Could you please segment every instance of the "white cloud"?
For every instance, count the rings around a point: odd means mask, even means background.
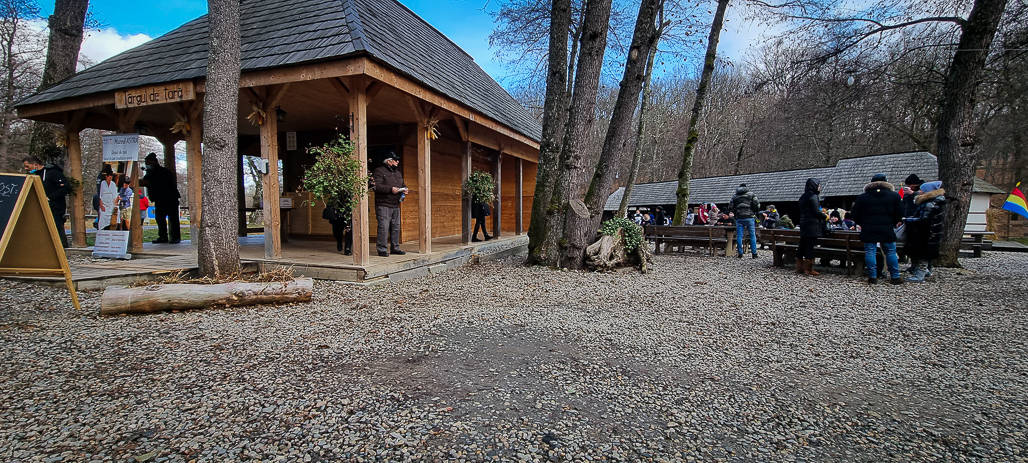
[[[139,34],[123,35],[113,28],[88,31],[82,45],[80,52],[80,70],[84,63],[90,65],[98,63],[119,53],[149,41],[153,38],[145,34]]]

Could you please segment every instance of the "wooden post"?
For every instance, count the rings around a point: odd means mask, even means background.
[[[493,177],[496,184],[493,217],[493,228],[494,234],[493,236],[497,238],[501,236],[502,228],[502,180],[501,176],[502,172],[502,162],[503,154],[502,150],[496,153],[493,169]]]
[[[367,110],[368,100],[365,81],[361,78],[355,78],[350,81],[351,88],[347,88],[340,83],[341,90],[348,95],[348,105],[351,117],[349,131],[349,136],[354,145],[355,153],[361,165],[361,173],[368,173],[367,142]],[[353,264],[359,266],[369,265],[370,259],[369,208],[369,200],[368,195],[364,194],[360,198],[356,207],[352,212]]]
[[[523,160],[520,158],[516,158],[515,171],[515,196],[514,201],[515,223],[515,233],[519,235],[523,234]]]
[[[471,242],[472,215],[471,212],[472,205],[470,196],[464,195],[462,190],[462,243],[467,244]],[[465,140],[463,149],[461,166],[462,174],[461,178],[462,186],[469,179],[472,168],[472,146],[471,142]]]
[[[242,157],[240,156],[237,163],[237,187],[238,209],[238,235],[241,237],[247,237],[247,220],[245,212],[246,207],[244,181],[244,175],[242,161]]]
[[[419,187],[419,252],[423,254],[431,253],[432,228],[431,199],[431,141],[428,136],[427,120],[418,124],[417,137],[417,154]]]
[[[261,153],[263,159],[267,161],[268,165],[267,173],[262,176],[263,188],[263,202],[264,224],[265,257],[271,259],[277,259],[281,257],[281,228],[279,201],[280,197],[279,186],[278,163],[279,145],[278,140],[277,121],[273,108],[260,129]]]
[[[79,124],[65,124],[66,142],[68,153],[68,177],[78,182],[78,187],[71,189],[70,197],[71,203],[71,222],[72,238],[71,243],[72,247],[81,248],[86,247],[85,218],[85,210],[83,202],[82,189],[85,183],[82,171],[83,170],[81,141]]]
[[[202,105],[198,102],[194,102],[188,111],[190,129],[187,140],[187,175],[190,221],[191,243],[193,247],[197,247],[199,232],[199,226],[202,219],[201,213],[202,205],[202,156],[203,116]]]
[[[139,196],[136,192],[139,186],[140,162],[137,155],[137,159],[132,164],[131,180],[130,187],[133,192],[133,199],[130,208],[131,219],[129,221],[129,253],[139,253],[143,251],[142,227],[140,220],[135,217],[139,212],[139,204],[140,200]],[[131,133],[135,132],[135,124],[141,111],[137,108],[135,109],[123,110],[118,113],[118,128],[121,133]]]

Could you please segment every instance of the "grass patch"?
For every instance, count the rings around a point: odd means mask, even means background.
[[[1028,237],[1022,237],[1020,238],[1011,238],[1012,241],[1018,242],[1025,245],[1028,245]]]

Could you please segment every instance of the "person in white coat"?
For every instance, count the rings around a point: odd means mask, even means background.
[[[99,229],[108,229],[112,222],[112,216],[117,210],[117,202],[119,195],[117,183],[114,180],[114,174],[108,171],[104,173],[104,178],[101,182],[99,188],[99,220],[98,225]]]

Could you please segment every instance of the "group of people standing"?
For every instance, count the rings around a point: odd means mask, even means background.
[[[909,175],[905,181],[905,193],[902,198],[884,174],[875,174],[864,188],[864,193],[858,196],[847,218],[853,221],[860,231],[860,238],[864,245],[866,270],[869,284],[877,283],[880,266],[877,259],[879,247],[884,253],[891,284],[902,284],[896,244],[901,239],[904,243],[904,251],[913,264],[909,270],[913,274],[906,281],[920,282],[931,276],[931,261],[938,257],[943,230],[944,210],[946,204],[945,191],[939,181],[925,183],[915,175]],[[820,206],[821,181],[810,177],[806,182],[804,194],[800,197],[800,230],[801,238],[797,255],[797,272],[812,275],[818,274],[813,268],[815,247],[818,239],[829,232],[829,217]]]

